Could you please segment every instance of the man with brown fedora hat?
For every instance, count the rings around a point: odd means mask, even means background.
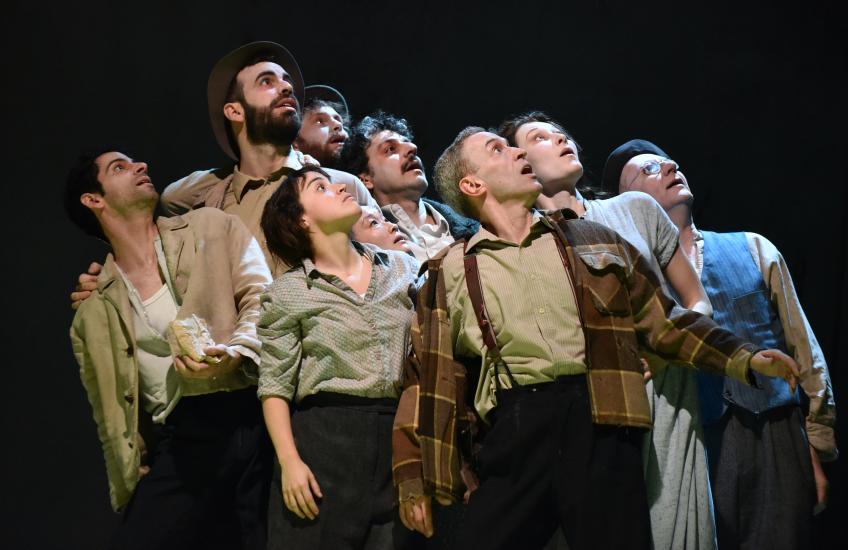
[[[221,149],[236,163],[232,166],[218,169],[197,171],[169,185],[161,195],[161,205],[166,214],[178,215],[202,206],[216,207],[240,218],[256,238],[275,278],[289,268],[268,252],[260,225],[260,219],[265,202],[290,173],[300,168],[308,159],[292,145],[301,127],[301,106],[306,98],[303,76],[293,55],[283,46],[273,42],[259,41],[244,45],[228,53],[215,64],[209,76],[207,91],[210,120],[214,136]],[[348,192],[362,205],[378,206],[358,177],[337,170],[327,169],[334,181],[346,183]],[[93,262],[87,273],[81,274],[75,291],[70,295],[74,309],[96,289],[96,278],[102,266]]]
[[[303,154],[292,145],[301,127],[301,107],[305,97],[302,73],[294,57],[285,47],[273,42],[254,42],[236,49],[219,60],[211,71],[208,86],[208,99],[210,119],[215,137],[221,147],[237,164],[231,170],[199,171],[173,183],[163,192],[162,201],[166,212],[176,214],[201,205],[217,207],[240,217],[259,240],[274,275],[280,274],[288,268],[268,253],[259,223],[265,202],[289,173],[301,167],[305,161]],[[329,170],[334,181],[346,183],[348,190],[360,204],[374,204],[365,186],[354,176],[341,172]]]

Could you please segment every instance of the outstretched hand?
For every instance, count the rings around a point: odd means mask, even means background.
[[[796,390],[799,373],[799,367],[793,358],[777,349],[771,349],[757,352],[752,358],[750,362],[750,367],[755,371],[767,376],[782,378],[787,381],[793,394]]]

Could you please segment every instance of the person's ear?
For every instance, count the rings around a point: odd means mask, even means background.
[[[85,193],[80,196],[80,201],[83,205],[92,210],[96,210],[101,209],[105,206],[105,202],[102,196],[98,193]]]
[[[373,192],[374,187],[373,180],[370,174],[366,172],[358,174],[358,177],[369,191]]]
[[[463,194],[473,198],[474,197],[482,197],[486,191],[486,187],[483,181],[478,177],[474,175],[465,175],[458,183],[460,190]]]
[[[235,101],[227,103],[223,106],[223,111],[225,116],[229,121],[243,123],[245,119],[243,106],[239,101]]]

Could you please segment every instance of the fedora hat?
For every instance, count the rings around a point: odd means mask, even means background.
[[[339,113],[344,119],[349,117],[349,107],[343,95],[336,89],[328,85],[320,84],[310,85],[305,87],[305,99],[303,105],[307,105],[311,100],[323,100],[336,103],[342,106],[344,112]]]

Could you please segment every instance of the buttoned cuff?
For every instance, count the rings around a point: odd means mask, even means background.
[[[725,375],[740,381],[749,386],[758,387],[754,378],[752,369],[750,367],[750,362],[756,352],[743,347],[735,352],[728,363],[725,371]]]
[[[398,501],[401,502],[409,500],[413,500],[416,498],[424,495],[424,488],[423,479],[420,477],[400,481],[398,484]]]

